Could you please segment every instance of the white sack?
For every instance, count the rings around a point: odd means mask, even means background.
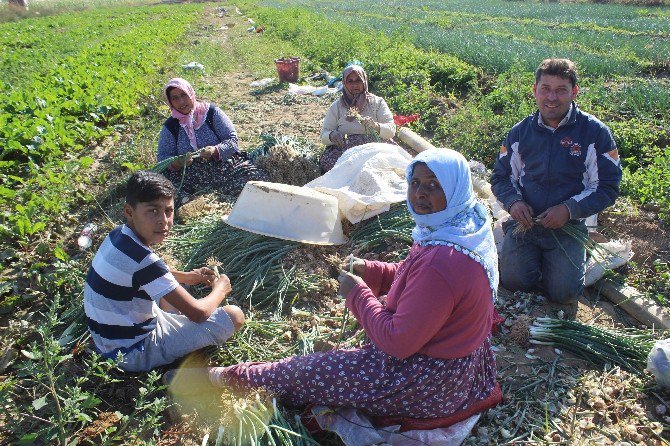
[[[322,96],[328,94],[332,94],[337,92],[337,88],[330,88],[326,85],[319,87],[314,86],[310,85],[300,85],[289,83],[288,94],[295,95],[305,95],[310,94],[316,96]]]
[[[607,270],[612,270],[622,266],[630,260],[634,254],[632,250],[631,241],[627,241],[613,240],[599,245],[609,252],[603,255],[599,252],[594,252],[592,256],[588,258],[585,270],[585,285],[590,286],[602,278]]]
[[[405,170],[413,158],[399,146],[383,143],[370,143],[350,148],[344,152],[335,165],[329,172],[305,185],[320,192],[335,196],[338,200],[339,209],[343,216],[353,223],[359,222],[387,211],[392,203],[405,201],[406,197],[407,185],[405,178]]]
[[[666,389],[670,389],[670,339],[663,339],[655,342],[655,343],[648,356],[647,365],[647,370],[654,375],[658,384]]]

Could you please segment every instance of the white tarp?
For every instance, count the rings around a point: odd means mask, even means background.
[[[351,148],[344,152],[333,168],[329,172],[305,185],[337,198],[340,211],[350,222],[356,223],[387,211],[392,203],[401,202],[406,199],[407,184],[405,178],[405,171],[412,158],[405,150],[398,146],[384,143],[371,143]]]
[[[300,85],[289,83],[288,94],[295,95],[305,95],[310,94],[314,96],[322,96],[328,94],[333,94],[339,90],[335,88],[330,88],[326,85],[318,87],[309,85]]]

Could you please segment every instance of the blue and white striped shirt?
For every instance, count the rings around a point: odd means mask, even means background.
[[[179,285],[165,264],[155,252],[141,242],[131,228],[125,224],[112,230],[102,243],[94,258],[86,279],[84,294],[84,306],[88,327],[97,348],[103,354],[112,352],[117,349],[127,349],[134,346],[151,333],[156,328],[157,303],[160,298],[172,291]]]

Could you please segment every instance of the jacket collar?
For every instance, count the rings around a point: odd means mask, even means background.
[[[539,127],[548,131],[553,132],[563,127],[571,125],[576,122],[577,116],[579,110],[575,102],[573,101],[569,110],[567,114],[559,124],[559,126],[555,129],[552,128],[543,123],[539,110],[536,111],[533,117],[534,123]]]

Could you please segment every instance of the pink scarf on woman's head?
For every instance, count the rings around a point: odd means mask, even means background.
[[[191,145],[194,150],[198,150],[195,134],[195,130],[199,129],[204,122],[209,108],[209,103],[196,101],[195,93],[193,88],[189,82],[181,78],[173,78],[165,85],[164,92],[167,103],[171,110],[171,116],[177,119],[182,127],[185,131],[189,139]],[[170,102],[168,95],[168,89],[173,87],[176,88],[187,94],[194,106],[189,114],[185,115],[174,108]]]
[[[367,76],[363,68],[358,65],[349,65],[344,69],[342,77],[343,89],[341,100],[345,108],[355,107],[359,112],[363,110],[364,106],[367,104],[369,95],[368,90],[368,83]],[[355,72],[360,77],[364,84],[364,90],[361,94],[354,95],[348,92],[346,85],[346,80],[349,75]]]

